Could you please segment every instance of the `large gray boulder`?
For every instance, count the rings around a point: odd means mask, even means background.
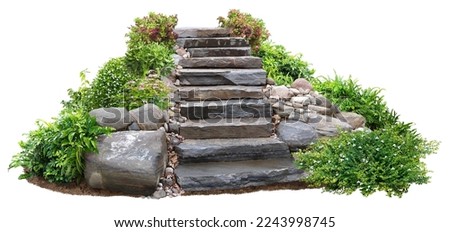
[[[98,154],[92,153],[85,154],[85,178],[89,186],[93,188],[115,191],[136,195],[151,195],[155,190],[167,162],[167,147],[165,131],[159,130],[157,131],[126,131],[114,133],[110,136],[100,136],[98,140]]]
[[[277,130],[277,134],[280,140],[284,141],[289,147],[291,151],[297,151],[298,149],[305,148],[318,139],[318,135],[315,129],[311,126],[303,122],[297,121],[286,120],[281,122],[278,126]]]
[[[340,131],[350,131],[352,130],[352,126],[345,122],[343,122],[338,119],[333,117],[315,114],[309,114],[309,119],[308,124],[315,128],[319,136],[325,136],[332,137],[338,135]]]
[[[143,130],[156,130],[164,125],[167,121],[163,111],[157,106],[153,104],[146,104],[136,109],[134,109],[129,112],[132,120],[137,123],[140,129]]]
[[[117,130],[122,130],[126,129],[131,122],[129,112],[124,108],[98,108],[100,109],[95,109],[89,112],[91,116],[96,118],[96,122],[101,126],[107,127],[111,127]]]

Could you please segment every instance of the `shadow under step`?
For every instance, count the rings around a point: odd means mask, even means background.
[[[273,159],[280,158],[287,158],[292,156],[286,143],[274,138],[242,138],[240,139],[188,139],[179,145],[175,146],[175,150],[178,154],[180,163],[220,162],[224,162],[248,160]]]
[[[184,191],[189,192],[238,189],[249,187],[271,185],[281,183],[287,183],[301,180],[304,176],[304,172],[295,167],[292,158],[280,158],[282,159],[260,160],[253,160],[229,162],[217,162],[197,163],[181,164],[176,168],[177,180]]]
[[[273,125],[270,118],[225,118],[223,119],[211,119],[193,120],[189,120],[180,125],[180,135],[187,139],[205,139],[228,138],[252,138],[271,137]]]

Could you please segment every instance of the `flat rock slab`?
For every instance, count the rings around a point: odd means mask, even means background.
[[[270,103],[266,100],[262,99],[235,99],[231,100],[211,101],[190,101],[180,104],[181,111],[181,115],[189,119],[196,119],[219,118],[248,118],[271,117],[271,107]]]
[[[249,47],[228,47],[222,48],[224,47],[220,47],[216,48],[189,48],[188,51],[190,53],[191,57],[216,57],[235,56],[249,56],[251,55],[251,51]]]
[[[225,28],[176,28],[174,32],[178,34],[178,38],[199,38],[218,37],[228,37],[231,35],[231,31],[229,29]]]
[[[181,47],[188,48],[214,47],[248,47],[249,43],[244,39],[239,37],[222,37],[220,38],[181,38],[176,41],[177,45]]]
[[[284,141],[289,146],[290,150],[295,151],[304,148],[308,146],[313,142],[317,140],[318,136],[317,132],[316,132],[315,128],[305,123],[298,121],[285,120],[281,122],[278,126],[277,130],[277,134],[280,140]]]
[[[201,100],[216,100],[239,99],[248,98],[257,99],[261,99],[265,96],[262,91],[262,87],[256,86],[184,86],[179,88],[179,95],[182,100],[196,101]]]
[[[98,154],[90,153],[85,155],[85,178],[89,186],[93,188],[104,189],[136,195],[151,195],[155,190],[167,162],[167,147],[165,131],[159,130],[157,131],[126,131],[114,133],[109,136],[100,136],[98,140]]]
[[[338,135],[340,131],[350,131],[352,130],[352,126],[345,122],[340,121],[339,119],[328,116],[326,116],[315,114],[309,114],[309,119],[308,124],[315,128],[319,136],[324,136],[331,137],[336,136]]]
[[[266,79],[267,73],[262,69],[180,69],[179,72],[179,76],[180,84],[189,86],[191,85],[195,86],[222,85],[242,85],[261,86],[266,84]]]
[[[179,65],[185,68],[242,68],[257,69],[262,68],[262,63],[261,58],[257,57],[249,56],[242,56],[238,57],[211,57],[191,58],[183,59],[179,61]]]
[[[218,162],[200,163],[180,164],[176,170],[178,182],[185,192],[194,191],[225,190],[242,188],[256,186],[262,186],[280,183],[286,183],[295,181],[299,181],[304,177],[304,173],[295,167],[291,158],[281,158],[283,159],[261,160],[238,161],[232,162]]]
[[[286,158],[291,157],[291,155],[287,144],[277,139],[271,138],[242,138],[240,139],[204,139],[196,140],[188,139],[179,145],[175,146],[175,150],[179,156],[180,163],[189,163],[230,161],[253,160],[277,158]]]
[[[216,119],[194,120],[189,120],[186,122],[181,124],[180,131],[180,135],[187,139],[204,139],[227,138],[254,138],[269,137],[271,136],[272,126],[271,118],[229,118],[225,119]]]

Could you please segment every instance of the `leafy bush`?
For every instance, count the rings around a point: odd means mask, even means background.
[[[113,131],[109,128],[98,126],[95,119],[89,116],[90,115],[82,110],[71,111],[69,110],[63,110],[54,122],[36,121],[38,128],[28,134],[27,140],[19,143],[22,151],[14,156],[9,168],[24,167],[24,173],[19,178],[28,178],[34,176],[41,176],[50,182],[55,182],[66,183],[76,181],[83,177],[84,165],[84,158],[83,154],[86,152],[97,152],[97,137],[102,134],[107,134]]]
[[[265,24],[261,19],[255,18],[250,14],[241,12],[237,9],[233,9],[228,12],[228,18],[218,17],[219,25],[221,27],[230,28],[234,36],[242,37],[248,40],[252,48],[252,51],[256,53],[259,49],[262,43],[268,39],[270,35],[268,30],[265,28]]]
[[[125,35],[130,39],[127,42],[129,48],[139,47],[143,44],[148,44],[156,42],[161,43],[168,47],[168,48],[172,48],[178,36],[175,32],[174,29],[178,21],[177,15],[166,16],[166,15],[150,12],[148,15],[141,18],[137,18],[134,20],[135,24],[129,27],[130,32]]]
[[[322,94],[339,107],[339,110],[355,112],[362,115],[366,118],[366,126],[372,129],[377,129],[396,124],[398,121],[398,116],[395,111],[389,109],[384,101],[384,97],[380,94],[382,90],[378,88],[362,88],[355,80],[350,77],[347,80],[337,75],[333,78],[315,78],[312,82],[315,90]]]
[[[169,91],[168,87],[161,80],[153,78],[146,78],[133,81],[129,81],[124,87],[124,94],[117,101],[121,100],[124,104],[120,105],[128,109],[132,109],[137,108],[143,105],[148,103],[152,103],[156,105],[162,109],[167,109],[169,101],[168,97]]]
[[[294,80],[298,78],[302,78],[311,79],[313,74],[314,74],[315,70],[310,68],[307,62],[303,61],[301,54],[293,55],[289,52],[284,47],[280,45],[276,45],[270,42],[264,42],[256,54],[258,57],[262,58],[263,68],[267,72],[268,76],[273,79],[279,85],[290,85]]]
[[[140,43],[128,49],[126,56],[126,63],[128,68],[132,74],[138,77],[144,77],[146,73],[150,70],[154,70],[160,76],[165,76],[169,74],[174,68],[174,62],[172,56],[173,51],[166,46],[158,43],[151,43],[147,44],[143,43]]]
[[[86,76],[87,70],[84,70],[80,72],[80,74],[81,84],[78,90],[75,90],[71,88],[67,90],[70,100],[68,101],[64,101],[64,100],[61,102],[66,110],[76,110],[81,109],[86,110],[90,108],[91,101],[89,100],[90,98],[90,83],[87,79]]]
[[[370,195],[376,191],[385,191],[388,196],[396,196],[400,197],[407,192],[411,184],[424,184],[429,182],[428,171],[421,159],[428,155],[436,152],[438,148],[438,143],[434,141],[426,141],[408,124],[400,123],[394,126],[372,132],[345,132],[333,139],[321,140],[304,152],[300,152],[296,154],[298,168],[306,171],[310,174],[305,181],[315,187],[323,187],[325,191],[343,194],[350,194],[359,189],[364,196]]]

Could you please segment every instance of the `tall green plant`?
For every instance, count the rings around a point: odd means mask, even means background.
[[[18,177],[22,179],[34,176],[41,176],[50,182],[67,183],[80,180],[83,176],[84,166],[84,158],[83,154],[87,152],[97,152],[97,137],[102,134],[109,134],[113,129],[98,126],[95,119],[83,110],[79,109],[77,110],[63,110],[60,114],[53,122],[36,121],[38,128],[29,133],[26,140],[19,143],[22,150],[17,154],[13,158],[9,168],[24,167],[24,173]]]
[[[154,70],[159,76],[165,76],[171,73],[174,68],[174,62],[172,56],[173,50],[162,44],[156,43],[151,43],[147,44],[141,43],[129,48],[126,54],[126,64],[129,70],[134,76],[139,77],[145,77],[146,73],[150,70]]]

